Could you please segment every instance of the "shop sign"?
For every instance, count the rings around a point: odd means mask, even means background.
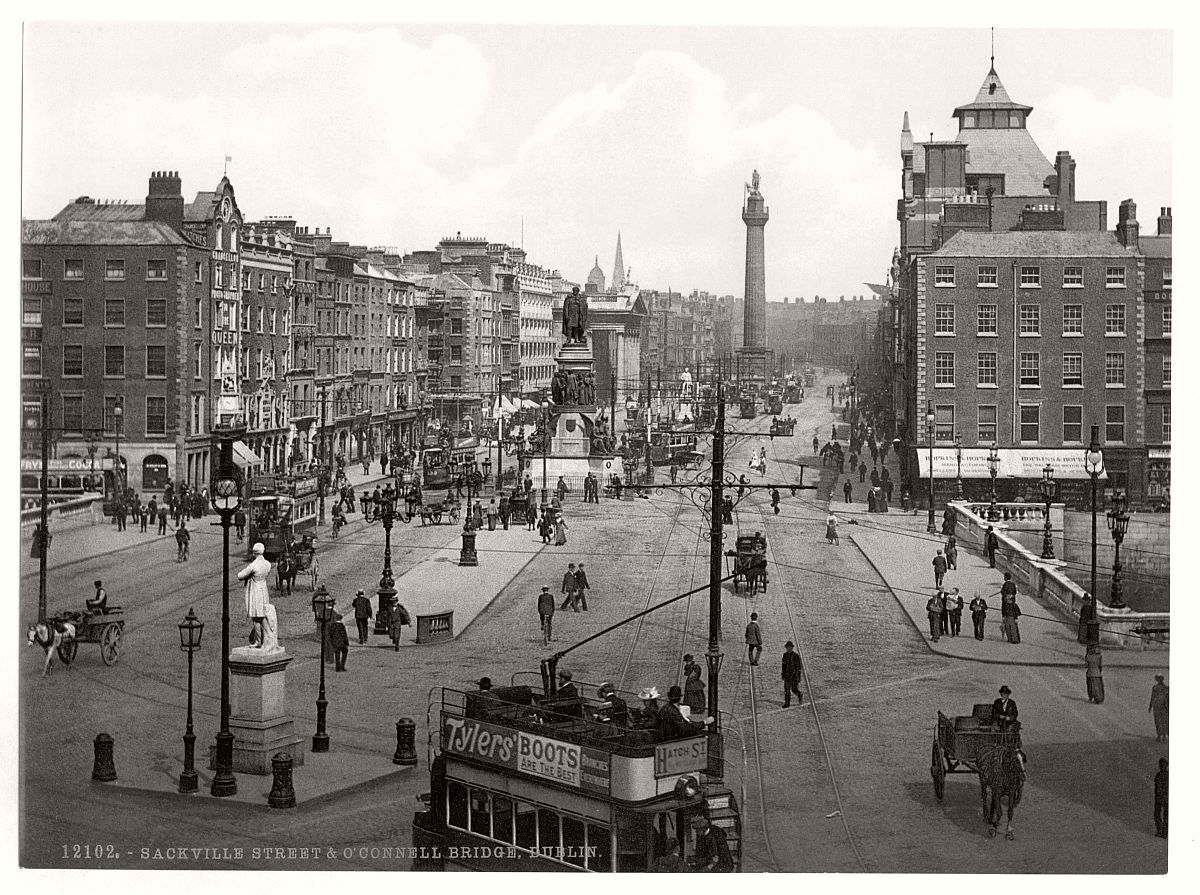
[[[676,775],[705,768],[708,763],[708,742],[706,736],[693,739],[664,743],[656,746],[655,755],[654,776],[658,778]]]
[[[467,718],[443,716],[442,747],[444,751],[461,755],[524,774],[591,791],[608,793],[611,775],[610,758],[608,753]]]

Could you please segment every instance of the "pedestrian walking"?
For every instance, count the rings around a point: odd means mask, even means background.
[[[1095,619],[1096,615],[1094,599],[1090,594],[1085,592],[1079,612],[1079,618],[1077,632],[1077,641],[1081,644],[1086,644],[1090,642],[1089,633],[1089,627]],[[1095,639],[1098,643],[1098,628]]]
[[[872,487],[878,487],[880,484],[880,479],[879,474],[877,469],[873,468],[870,473],[870,479]]]
[[[1156,837],[1168,839],[1168,809],[1169,779],[1168,760],[1160,757],[1158,765],[1158,771],[1154,779],[1154,819],[1156,830]]]
[[[129,506],[125,500],[121,500],[118,505],[117,509],[118,531],[127,531],[127,520],[129,512]]]
[[[852,494],[853,490],[851,481],[848,477],[843,484],[844,503],[849,504],[852,502]]]
[[[581,562],[577,567],[575,576],[576,580],[576,591],[575,589],[577,603],[581,606],[583,611],[588,611],[586,595],[586,590],[590,589],[590,585],[583,565]]]
[[[560,503],[565,500],[565,496],[570,490],[565,481],[564,477],[560,475],[556,484],[555,489]]]
[[[701,678],[701,672],[699,666],[693,666],[685,681],[683,691],[683,703],[690,708],[692,717],[703,717],[706,711],[707,703],[704,684]]]
[[[819,439],[815,434],[812,440],[813,454],[815,455],[819,454],[819,448],[820,446]]]
[[[388,629],[389,638],[393,641],[394,650],[398,651],[404,625],[411,625],[411,617],[405,607],[398,602],[392,607],[390,615]]]
[[[237,537],[239,543],[243,541],[244,537],[246,521],[246,514],[240,505],[234,515],[234,521]]]
[[[969,606],[973,624],[975,639],[982,641],[984,638],[984,627],[988,606],[986,600],[976,593]]]
[[[957,515],[953,508],[948,506],[944,511],[943,516],[942,534],[947,537],[954,535],[957,519]]]
[[[329,641],[335,662],[335,671],[340,672],[345,671],[349,650],[348,632],[340,615],[335,615],[333,621],[329,623]]]
[[[511,505],[509,497],[506,493],[501,496],[498,508],[498,513],[502,526],[503,530],[507,531],[509,528],[509,523],[511,515]]]
[[[373,616],[373,610],[371,602],[362,589],[359,588],[353,601],[353,606],[359,645],[367,644],[369,635],[369,621]]]
[[[988,556],[990,568],[996,568],[996,552],[999,546],[998,538],[994,531],[993,526],[989,525],[987,528],[984,541],[984,546]]]
[[[882,489],[888,502],[891,503],[894,487],[894,482],[889,478],[885,477],[882,482]]]
[[[757,665],[762,649],[762,635],[757,621],[758,617],[757,613],[752,613],[750,620],[746,627],[745,634],[745,640],[748,650],[748,657],[750,665]]]
[[[1018,620],[1021,614],[1016,598],[1016,586],[1012,579],[1011,573],[1004,573],[1005,580],[1001,590],[1001,598],[1002,628],[1009,643],[1020,644],[1020,636]]]
[[[864,483],[866,479],[867,468],[865,462],[860,462],[858,469],[860,477],[860,483]]]
[[[499,514],[494,497],[489,502],[486,512],[486,516],[488,531],[495,531]]]
[[[952,596],[948,596],[946,602],[949,619],[949,635],[956,638],[961,633],[962,616],[964,604],[959,588],[954,588],[952,592]]]
[[[537,601],[537,606],[541,630],[543,638],[543,645],[548,645],[552,637],[552,621],[556,606],[554,597],[550,592],[549,586],[543,585]]]
[[[481,502],[477,500],[471,510],[473,528],[477,531],[482,529],[484,520]]]
[[[1096,704],[1104,702],[1104,684],[1102,674],[1102,659],[1099,644],[1087,645],[1085,656],[1086,678],[1086,687],[1089,701]]]
[[[147,532],[148,520],[150,517],[148,506],[139,504],[138,508],[139,530],[142,534]]]
[[[947,560],[943,553],[942,549],[938,549],[935,556],[932,561],[932,565],[934,570],[935,583],[935,587],[941,588],[947,568]]]
[[[945,554],[948,570],[957,570],[957,561],[958,551],[956,538],[952,535],[948,537],[945,548]]]
[[[1169,689],[1164,682],[1164,675],[1155,675],[1156,684],[1151,688],[1149,710],[1153,715],[1156,733],[1156,742],[1166,742],[1168,737]]]
[[[555,546],[564,546],[567,542],[566,532],[568,527],[562,514],[558,512],[554,519],[554,542]]]
[[[831,512],[826,521],[827,525],[826,534],[827,542],[833,544],[840,546],[840,539],[838,533],[838,518]]]
[[[926,605],[926,610],[928,618],[931,641],[936,642],[940,639],[941,633],[941,618],[945,608],[943,593],[939,590],[931,596]]]
[[[164,535],[167,533],[168,508],[165,503],[158,507],[158,535]]]
[[[700,668],[699,664],[695,662],[692,654],[684,654],[683,659],[683,674],[685,679],[689,676],[693,668],[699,669]]]
[[[190,541],[190,533],[186,527],[186,522],[181,522],[176,532],[175,536],[177,543],[177,562],[187,561],[188,557]]]
[[[552,514],[549,507],[542,508],[538,529],[539,533],[545,545],[550,543],[554,533],[554,529],[552,521]]]
[[[774,514],[778,515],[780,511],[780,495],[778,489],[774,487],[771,487],[769,492],[771,501],[771,506]]]
[[[538,520],[538,508],[536,494],[532,491],[528,491],[525,496],[526,506],[525,514],[527,523],[527,531],[533,531],[536,529]]]
[[[570,562],[567,571],[563,574],[561,593],[565,594],[565,598],[559,608],[565,610],[569,606],[576,612],[580,611],[576,599],[576,587],[575,564]]]
[[[782,678],[784,686],[784,707],[789,707],[793,693],[797,698],[797,705],[801,704],[803,700],[803,694],[798,690],[802,675],[802,661],[798,653],[794,651],[794,645],[792,641],[786,641],[782,661]]]

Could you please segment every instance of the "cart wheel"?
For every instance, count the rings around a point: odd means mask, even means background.
[[[101,636],[100,645],[101,658],[106,666],[112,666],[118,662],[122,637],[122,631],[120,626],[114,623],[108,625],[104,628]]]
[[[78,642],[75,640],[69,640],[60,645],[57,649],[57,654],[64,665],[69,665],[73,663],[78,649]]]
[[[946,773],[946,767],[941,747],[939,742],[935,741],[932,748],[931,766],[930,770],[934,788],[935,795],[938,800],[942,800],[944,792]]]
[[[441,522],[442,515],[441,512],[432,514],[432,519],[434,524],[440,524]]]

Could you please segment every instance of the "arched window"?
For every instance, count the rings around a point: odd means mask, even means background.
[[[143,460],[142,481],[142,491],[147,492],[156,492],[164,489],[168,478],[169,466],[167,459],[159,454],[150,454]]]
[[[234,252],[238,252],[238,235],[236,225],[231,225],[230,234],[230,251]]]
[[[215,249],[219,250],[223,249],[224,240],[223,229],[224,229],[222,224],[217,224],[215,232]]]

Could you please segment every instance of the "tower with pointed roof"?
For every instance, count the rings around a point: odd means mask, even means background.
[[[599,267],[598,254],[595,258],[594,266],[588,275],[585,286],[585,291],[589,293],[598,293],[603,294],[605,291],[605,284],[606,280],[603,270]]]
[[[612,289],[618,292],[625,288],[626,283],[620,232],[618,232],[616,251],[613,270],[612,281]]]

